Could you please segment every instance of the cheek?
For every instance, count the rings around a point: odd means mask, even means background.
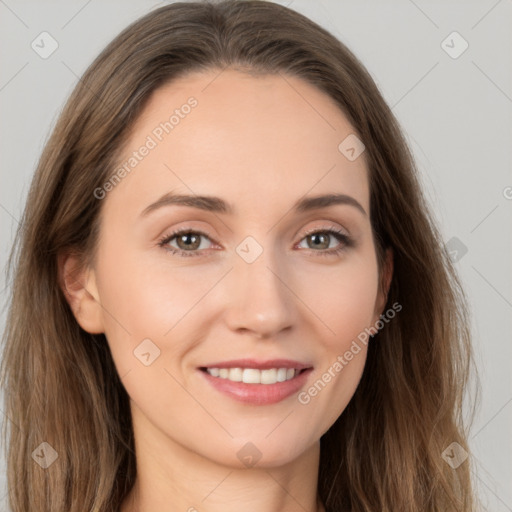
[[[369,250],[365,253],[354,254],[338,265],[321,267],[301,273],[304,277],[299,277],[300,288],[299,295],[324,327],[322,336],[325,348],[330,352],[335,351],[344,351],[353,339],[373,322],[378,289],[378,276],[376,260]]]
[[[308,413],[311,423],[318,431],[325,432],[341,414],[354,394],[363,372],[367,353],[368,329],[373,323],[378,287],[378,275],[376,261],[370,252],[367,255],[352,258],[346,265],[342,264],[337,268],[311,275],[309,285],[314,281],[316,286],[303,289],[304,301],[313,305],[315,315],[320,317],[322,326],[320,340],[322,344],[321,357],[309,386],[298,396],[298,401]]]
[[[205,318],[207,314],[205,308],[209,302],[201,300],[224,273],[225,269],[213,266],[202,266],[200,272],[187,264],[171,264],[163,253],[155,257],[155,250],[145,255],[132,250],[132,255],[122,252],[116,252],[114,245],[105,243],[97,278],[105,325],[105,332],[115,360],[119,367],[119,372],[126,371],[134,365],[133,352],[143,340],[150,339],[161,353],[159,363],[175,359],[184,353],[199,335],[201,326],[198,317]],[[175,343],[178,336],[181,343]]]
[[[314,431],[320,436],[326,432],[343,412],[355,393],[364,369],[367,352],[367,347],[364,343],[356,343],[345,346],[346,350],[333,355],[324,366],[320,367],[311,380],[309,386],[299,393],[298,398],[299,407],[303,407],[303,414],[307,416]]]
[[[103,258],[98,281],[104,313],[106,335],[115,365],[133,405],[164,428],[172,425],[173,431],[180,432],[190,429],[189,419],[178,411],[186,411],[200,424],[205,420],[203,411],[182,387],[184,379],[180,366],[187,354],[201,337],[201,329],[205,326],[198,321],[197,315],[204,311],[204,304],[198,302],[218,278],[214,275],[198,280],[197,273],[189,268],[171,266],[164,258],[156,262],[142,256],[134,257],[110,252],[111,256]]]

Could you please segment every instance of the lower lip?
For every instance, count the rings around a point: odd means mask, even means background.
[[[236,382],[221,378],[211,376],[207,371],[199,370],[204,377],[214,388],[236,400],[242,402],[255,405],[265,405],[277,403],[297,392],[303,387],[312,369],[308,368],[292,379],[282,382],[278,382],[274,384],[251,384],[240,382]]]

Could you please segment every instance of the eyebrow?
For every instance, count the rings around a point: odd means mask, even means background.
[[[175,205],[186,206],[217,213],[234,214],[234,207],[221,198],[212,196],[186,195],[169,192],[160,197],[158,200],[148,206],[141,212],[141,216],[143,217],[160,208],[166,206]],[[295,212],[300,213],[312,210],[324,208],[334,205],[346,205],[353,206],[366,217],[367,213],[361,204],[354,197],[343,194],[326,194],[301,198],[294,204],[292,208]]]

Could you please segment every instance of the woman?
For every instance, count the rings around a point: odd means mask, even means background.
[[[397,123],[366,69],[340,41],[303,16],[277,4],[255,1],[174,4],[153,11],[124,30],[94,61],[74,90],[41,156],[10,262],[14,269],[14,287],[7,323],[2,371],[10,427],[8,470],[11,507],[16,511],[239,511],[474,511],[466,436],[460,410],[471,359],[470,338],[464,294],[422,194],[413,160]]]

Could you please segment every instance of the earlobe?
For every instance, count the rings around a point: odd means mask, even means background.
[[[72,253],[64,253],[58,255],[58,264],[59,284],[63,292],[76,320],[83,329],[92,334],[104,333],[103,322],[102,309],[99,298],[94,270],[88,268],[84,268],[81,264],[79,256]]]

